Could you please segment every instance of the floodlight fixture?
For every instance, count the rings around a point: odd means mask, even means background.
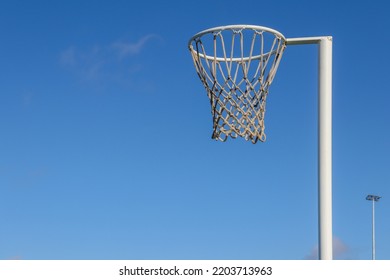
[[[380,196],[372,195],[367,195],[366,200],[375,201],[376,202],[380,200],[378,199],[382,198]]]

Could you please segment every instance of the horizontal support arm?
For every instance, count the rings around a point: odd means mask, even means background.
[[[311,37],[293,38],[287,38],[286,40],[286,44],[289,45],[294,45],[311,44],[317,44],[321,41],[324,40],[328,40],[332,41],[332,36],[323,36],[321,37]]]

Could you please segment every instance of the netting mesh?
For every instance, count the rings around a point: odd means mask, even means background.
[[[266,138],[264,120],[266,101],[269,87],[272,82],[285,47],[285,38],[275,33],[252,27],[231,27],[217,29],[194,36],[190,41],[189,46],[197,73],[206,89],[210,101],[213,120],[213,131],[212,138],[217,140],[226,141],[228,137],[235,138],[241,136],[255,144],[258,140],[264,142]]]

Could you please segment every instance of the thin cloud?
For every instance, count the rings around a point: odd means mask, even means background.
[[[33,98],[33,94],[30,92],[26,93],[25,92],[22,96],[22,104],[24,108],[29,107],[32,103]]]
[[[99,84],[107,82],[117,82],[126,83],[129,79],[130,74],[134,75],[134,71],[138,71],[142,68],[142,64],[139,59],[135,60],[129,59],[132,57],[139,56],[148,43],[154,39],[160,39],[159,35],[149,34],[144,36],[135,42],[118,41],[104,45],[96,45],[84,50],[74,46],[72,46],[64,50],[60,54],[60,63],[65,67],[76,73],[83,81],[92,81]]]
[[[318,247],[316,246],[314,247],[313,247],[309,254],[304,257],[305,260],[317,260],[319,255],[318,254]]]
[[[350,250],[350,249],[342,240],[337,237],[333,237],[333,259],[340,259],[344,257]],[[319,257],[318,246],[315,246],[310,252],[310,253],[303,258],[306,260],[317,260]]]
[[[120,58],[122,58],[126,57],[130,55],[135,55],[140,53],[145,46],[147,42],[153,39],[159,39],[160,37],[154,34],[150,34],[143,37],[135,43],[124,42],[122,41],[113,43],[111,46],[114,51],[118,52]]]
[[[96,45],[86,51],[83,51],[73,46],[61,52],[60,57],[60,61],[62,65],[74,70],[81,76],[85,79],[89,80],[99,78],[99,73],[105,64],[109,63],[110,59],[110,54],[103,48],[97,45]]]
[[[340,239],[338,238],[334,238],[333,241],[333,253],[336,259],[337,258],[342,257],[343,255],[349,251],[349,247]]]
[[[76,60],[77,62],[76,55],[76,51],[74,47],[71,47],[61,52],[60,56],[60,60],[61,64],[65,65],[69,66],[68,65],[72,66],[76,65]]]
[[[6,259],[9,260],[22,260],[23,259],[22,256],[18,255],[13,255],[15,256],[12,256]]]

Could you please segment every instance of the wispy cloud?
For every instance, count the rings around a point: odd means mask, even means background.
[[[106,47],[96,45],[86,50],[82,50],[77,48],[73,46],[61,52],[60,57],[60,61],[62,65],[68,67],[72,70],[76,71],[82,78],[88,80],[92,80],[99,77],[99,72],[103,69],[104,65],[108,65],[113,59],[112,54],[108,51]]]
[[[333,237],[333,259],[340,259],[346,256],[346,255],[350,250],[350,249],[341,239],[337,237]],[[319,258],[318,246],[314,246],[316,247],[313,247],[309,254],[304,257],[304,259],[309,260],[315,260]]]
[[[12,256],[6,259],[9,260],[22,260],[23,259],[22,256],[18,255],[13,255],[15,256]]]
[[[29,92],[22,94],[22,103],[23,107],[27,108],[28,107],[32,104],[33,96],[34,95],[30,92]]]
[[[60,57],[60,62],[64,65],[68,65],[72,66],[76,65],[76,60],[77,62],[76,55],[76,51],[74,47],[71,47],[61,52]]]
[[[60,53],[60,63],[65,67],[76,73],[83,81],[93,81],[99,83],[110,81],[114,81],[119,82],[129,80],[129,75],[139,71],[142,69],[142,62],[136,57],[141,55],[142,51],[150,45],[152,47],[151,41],[157,41],[162,40],[160,36],[153,34],[148,34],[134,42],[122,40],[117,40],[111,43],[104,45],[97,44],[85,49],[74,46],[69,47]]]
[[[117,51],[121,59],[122,58],[129,56],[139,54],[142,50],[147,42],[153,39],[159,39],[161,38],[157,35],[153,34],[150,34],[143,37],[135,43],[119,41],[112,44],[111,47],[113,50]]]

